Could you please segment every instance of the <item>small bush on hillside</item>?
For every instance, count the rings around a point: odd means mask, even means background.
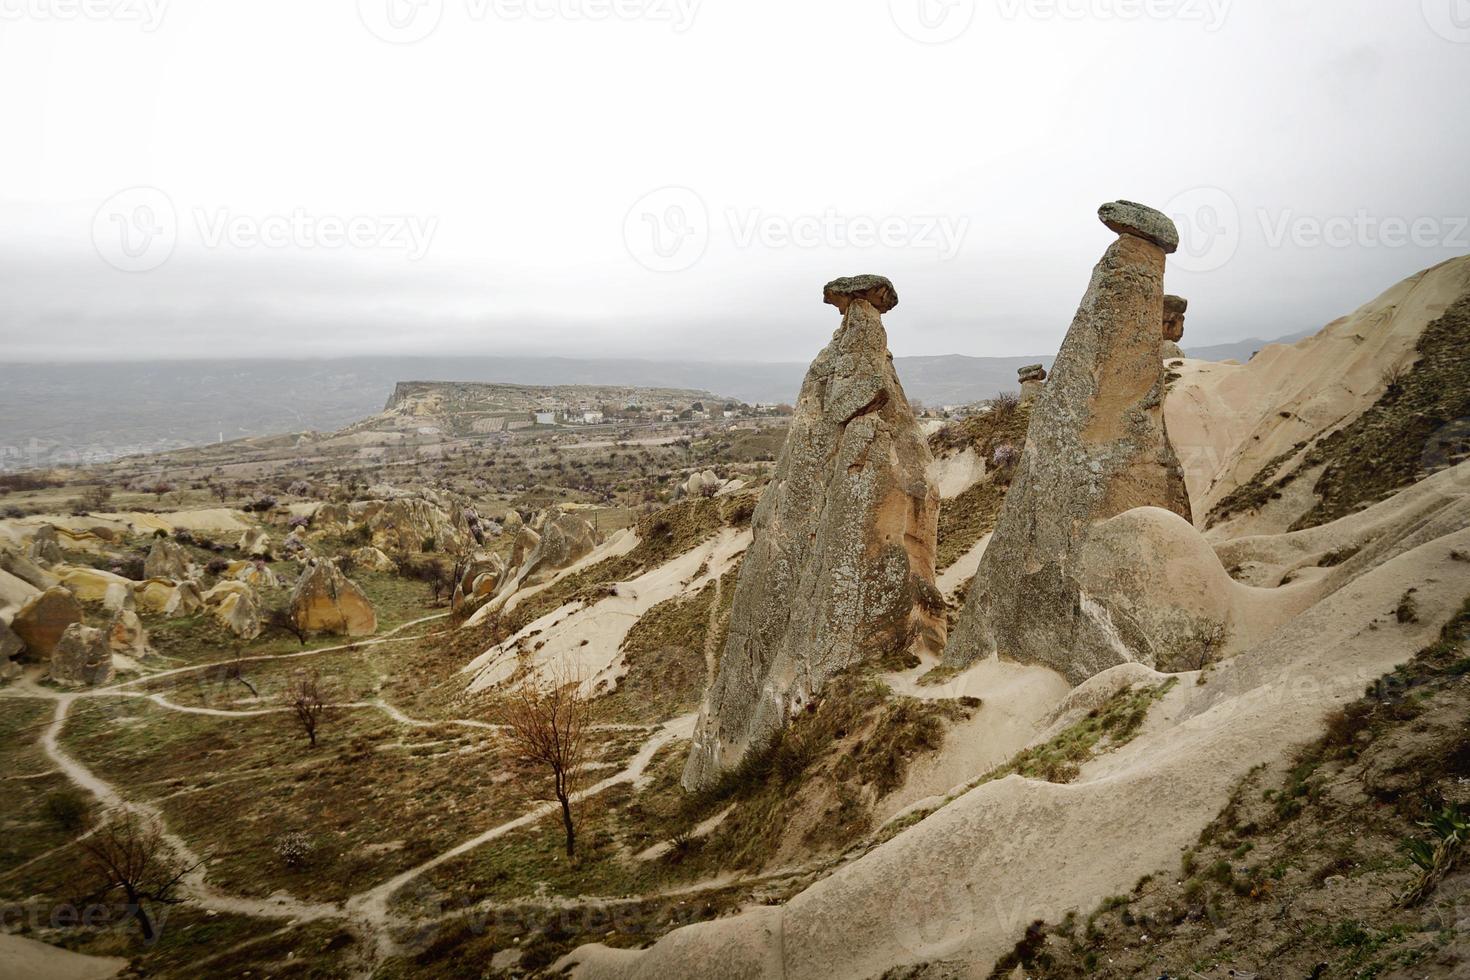
[[[80,791],[73,789],[63,789],[49,794],[46,799],[46,810],[51,819],[64,830],[71,832],[81,829],[85,823],[88,810],[87,798]]]
[[[283,835],[276,840],[275,852],[285,866],[292,869],[306,866],[316,849],[315,840],[310,836],[302,832],[292,832]]]

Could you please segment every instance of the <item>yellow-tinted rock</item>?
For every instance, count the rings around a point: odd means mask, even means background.
[[[318,559],[306,569],[292,594],[290,610],[294,622],[303,630],[354,636],[368,636],[377,631],[376,615],[371,603],[360,589],[338,570],[333,562]]]
[[[82,623],[83,610],[76,597],[65,587],[55,587],[33,597],[21,607],[12,620],[11,629],[24,643],[31,659],[42,660],[51,656],[65,631],[72,625]]]
[[[98,569],[82,566],[58,566],[54,571],[63,584],[81,600],[101,602],[105,599],[109,585],[121,584],[131,589],[136,583],[128,578]]]

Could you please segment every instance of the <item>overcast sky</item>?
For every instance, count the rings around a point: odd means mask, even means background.
[[[1186,245],[1171,261],[1167,288],[1191,299],[1186,343],[1198,345],[1319,328],[1417,270],[1470,251],[1470,0],[426,0],[0,0],[0,345],[12,360],[451,352],[806,360],[827,340],[838,316],[820,303],[820,285],[838,275],[877,271],[895,280],[902,303],[886,318],[897,355],[1054,353],[1110,235],[1094,217],[1102,201],[1131,197],[1177,216]]]

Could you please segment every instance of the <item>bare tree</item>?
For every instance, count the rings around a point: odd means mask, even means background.
[[[316,746],[318,729],[325,706],[325,701],[321,694],[320,675],[316,672],[298,671],[293,677],[286,691],[286,699],[308,739],[312,749]]]
[[[244,675],[244,665],[240,646],[236,644],[234,648],[232,662],[225,667],[225,679],[238,681],[248,689],[253,697],[258,698],[260,694],[255,687]]]
[[[264,621],[264,628],[268,631],[280,631],[295,637],[303,648],[308,640],[308,632],[300,626],[292,614],[290,608],[276,607],[269,610]]]
[[[145,943],[151,945],[159,936],[144,902],[169,905],[183,901],[174,894],[179,882],[193,867],[181,867],[174,861],[164,840],[162,828],[157,821],[128,812],[116,815],[98,831],[79,843],[87,856],[90,870],[99,881],[99,887],[88,898],[100,900],[120,888],[126,897],[128,913],[138,922]]]
[[[587,735],[593,708],[590,695],[585,691],[577,672],[565,663],[559,663],[548,670],[544,676],[526,679],[508,697],[503,711],[511,742],[522,760],[551,769],[564,826],[566,853],[570,859],[575,853],[575,832],[571,800],[587,756]]]

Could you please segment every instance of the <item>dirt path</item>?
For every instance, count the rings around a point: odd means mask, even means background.
[[[556,811],[558,804],[549,800],[518,817],[490,829],[433,858],[349,899],[346,905],[351,917],[370,929],[376,937],[380,958],[392,955],[398,948],[387,929],[391,899],[410,882],[449,861],[511,832],[534,823]],[[625,782],[641,788],[646,769],[659,750],[674,739],[692,737],[695,715],[686,715],[667,723],[645,742],[638,752],[621,771],[575,794],[572,801],[577,802],[599,794]]]
[[[547,817],[556,811],[555,801],[540,804],[516,818],[492,828],[340,904],[307,902],[281,891],[262,900],[219,893],[208,884],[205,861],[179,835],[169,831],[161,809],[155,805],[127,800],[118,790],[69,754],[59,742],[73,706],[79,702],[106,697],[143,698],[167,710],[224,718],[254,717],[284,710],[275,708],[240,711],[188,707],[169,702],[161,695],[123,690],[126,684],[88,692],[54,692],[24,680],[4,693],[3,697],[50,700],[56,707],[38,743],[59,772],[75,785],[91,794],[107,809],[135,813],[160,824],[165,841],[181,863],[193,867],[183,880],[183,892],[193,904],[214,911],[270,920],[287,920],[290,926],[329,919],[344,920],[372,949],[372,960],[365,972],[398,949],[389,932],[391,900],[403,887],[437,867],[488,842]],[[626,782],[640,788],[646,784],[646,769],[661,748],[675,740],[692,736],[695,717],[690,714],[657,727],[623,769],[576,794],[578,802]],[[414,719],[382,700],[342,704],[335,707],[379,709],[399,724],[424,728],[441,723]],[[501,727],[471,719],[454,719],[442,723],[496,731]],[[247,658],[254,660],[289,659],[325,650]],[[650,726],[607,725],[602,730],[648,731]],[[167,672],[181,673],[208,665]]]

